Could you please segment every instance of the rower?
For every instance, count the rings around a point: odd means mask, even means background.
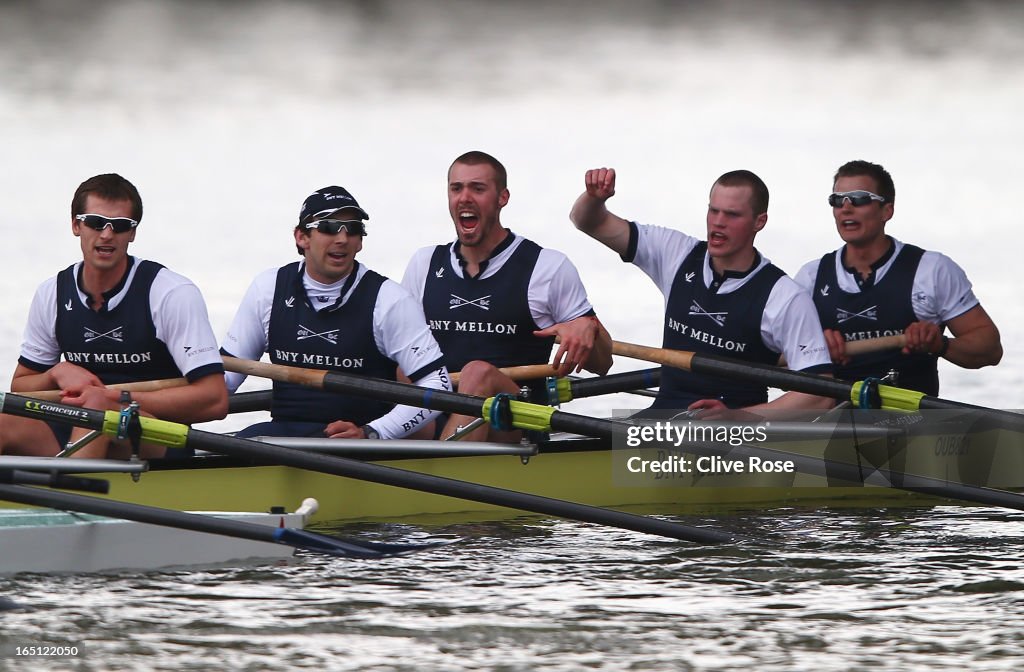
[[[448,205],[457,236],[455,242],[419,249],[409,262],[402,283],[421,302],[429,325],[442,348],[448,369],[461,371],[459,392],[489,397],[498,393],[516,395],[520,385],[499,371],[498,367],[546,363],[556,337],[561,341],[552,363],[561,375],[585,369],[603,375],[611,366],[611,338],[598,320],[575,267],[563,253],[542,247],[502,226],[499,215],[510,199],[506,169],[494,156],[473,150],[457,157],[448,170]],[[522,432],[493,426],[477,428],[467,436],[468,440],[517,442]],[[441,435],[447,437],[473,420],[470,416],[452,415]],[[544,403],[548,395],[543,381],[536,381],[537,401]]]
[[[998,364],[1003,354],[998,329],[978,300],[963,269],[945,255],[906,244],[886,234],[886,225],[894,215],[895,187],[891,176],[881,165],[859,160],[841,165],[833,179],[833,192],[828,199],[843,246],[803,265],[795,280],[813,297],[833,360],[837,363],[836,376],[849,380],[879,377],[890,369],[898,372],[899,386],[938,396],[939,390],[937,362],[941,357],[967,369]],[[903,333],[906,342],[903,349],[848,357],[847,342]],[[948,327],[953,339],[943,334]]]
[[[21,354],[11,385],[12,392],[60,389],[62,404],[102,410],[121,410],[121,392],[106,385],[185,376],[187,385],[133,393],[127,400],[137,402],[141,414],[186,424],[220,419],[226,415],[228,401],[220,358],[202,295],[191,281],[152,261],[129,256],[128,247],[135,240],[142,215],[142,200],[136,187],[118,174],[92,176],[77,188],[71,204],[71,231],[80,241],[83,258],[40,285],[32,301]],[[24,455],[52,456],[86,432],[67,425],[5,415],[0,417],[0,452]],[[104,437],[92,442],[76,454],[80,457],[127,457],[133,449],[124,441],[111,441]],[[174,450],[143,443],[140,456],[146,459],[171,455]]]
[[[753,238],[767,225],[768,189],[756,174],[742,169],[721,175],[711,187],[707,216],[707,240],[701,240],[674,229],[637,224],[609,212],[605,202],[615,194],[615,169],[601,168],[585,172],[585,190],[577,199],[569,215],[577,228],[618,253],[623,261],[635,264],[651,278],[667,298],[663,329],[663,348],[720,355],[760,364],[775,364],[783,353],[791,369],[826,374],[832,367],[812,302],[791,279],[756,250]],[[832,399],[791,391],[768,403],[766,385],[723,379],[667,367],[662,372],[660,392],[651,408],[660,416],[671,416],[684,409],[719,412],[726,408],[823,409],[832,407]]]
[[[257,361],[267,351],[272,363],[342,372],[391,380],[399,379],[401,371],[409,373],[402,380],[426,387],[448,391],[452,390],[439,347],[426,325],[420,305],[402,286],[360,264],[355,257],[362,249],[369,215],[346,189],[336,185],[319,189],[304,200],[293,234],[296,248],[303,260],[257,274],[245,295],[224,340],[222,352],[226,355]],[[272,420],[246,427],[237,436],[321,437],[355,439],[433,438],[435,411],[316,390],[289,382],[275,381],[271,405]],[[247,376],[240,373],[227,373],[227,387],[234,392]]]

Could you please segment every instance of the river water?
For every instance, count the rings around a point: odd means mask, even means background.
[[[1004,363],[978,372],[943,366],[943,397],[1012,409],[1024,406],[1024,319],[1013,269],[1019,255],[1018,161],[1024,141],[1024,8],[1008,2],[702,3],[583,1],[197,2],[39,0],[0,4],[0,119],[2,154],[0,377],[13,371],[32,289],[79,255],[67,228],[69,198],[82,178],[119,171],[139,186],[147,211],[132,250],[187,275],[205,292],[215,330],[223,334],[252,275],[293,259],[291,230],[303,197],[327,183],[347,186],[372,215],[361,261],[397,279],[415,248],[450,239],[444,173],[452,158],[469,149],[488,150],[508,166],[512,197],[502,220],[516,231],[571,255],[608,330],[619,340],[657,344],[662,298],[644,275],[572,228],[566,216],[589,167],[608,165],[619,170],[619,193],[608,205],[620,215],[701,234],[709,185],[720,173],[743,166],[761,174],[773,192],[769,223],[756,244],[787,272],[839,245],[826,201],[835,167],[855,157],[883,163],[893,174],[899,194],[892,235],[949,254],[963,266],[1003,335]],[[423,533],[460,536],[462,543],[415,557],[372,564],[304,558],[288,566],[141,574],[0,579],[0,592],[34,608],[0,615],[0,641],[83,641],[87,654],[77,661],[0,661],[0,669],[693,669],[1019,669],[1024,661],[1020,517],[992,509],[757,511],[685,519],[744,533],[750,542],[708,550],[571,523],[529,519],[467,526],[440,521],[342,528],[344,533],[386,538]],[[605,413],[637,402],[621,397],[578,402],[568,410]],[[248,421],[233,417],[209,428],[235,429]],[[620,360],[613,372],[640,366]]]

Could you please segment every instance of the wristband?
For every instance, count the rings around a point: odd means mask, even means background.
[[[943,335],[942,338],[942,344],[939,350],[935,354],[936,358],[941,358],[945,356],[949,348],[950,340],[949,336]]]

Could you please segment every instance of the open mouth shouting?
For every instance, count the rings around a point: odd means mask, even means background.
[[[478,213],[472,210],[460,210],[458,214],[458,221],[459,227],[467,232],[472,232],[477,228],[480,222],[480,218]]]
[[[727,236],[721,232],[713,231],[708,236],[708,246],[714,248],[726,245],[729,240]]]

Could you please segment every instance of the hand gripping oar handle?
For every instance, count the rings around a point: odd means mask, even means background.
[[[762,365],[714,355],[657,348],[613,341],[613,354],[679,368],[689,371],[738,380],[842,400],[850,400],[855,407],[860,405],[860,392],[864,385],[864,381],[850,382],[797,371]],[[883,409],[894,410],[967,410],[977,412],[1008,429],[1024,432],[1024,415],[930,396],[916,391],[884,385],[877,385]]]
[[[225,356],[223,358],[226,370],[233,372],[267,378],[278,381],[323,388],[319,381],[327,371],[274,364]],[[518,381],[542,378],[556,375],[558,370],[547,364],[501,368],[497,370],[514,380]],[[461,372],[450,373],[453,382],[457,383],[461,376]],[[267,374],[274,371],[278,372],[273,376]]]
[[[552,399],[552,403],[563,403],[576,399],[620,392],[635,392],[660,385],[660,368],[654,368],[605,376],[580,378],[558,378],[554,385],[554,394],[557,398]],[[244,392],[239,392],[229,395],[229,414],[269,410],[272,403],[272,389],[263,389]],[[523,369],[534,369],[530,372],[537,377],[547,377],[555,372],[553,368],[547,365],[539,365],[535,367],[512,367]]]
[[[125,390],[131,392],[144,392],[185,386],[189,381],[185,378],[170,378],[107,385],[109,389]],[[547,364],[539,364],[500,368],[499,371],[513,380],[521,381],[544,378],[557,375],[557,369]],[[42,390],[20,393],[25,396],[43,400],[59,402],[61,398],[61,390]],[[452,382],[457,384],[461,376],[460,371],[451,374]],[[224,359],[236,359],[231,356]]]
[[[299,451],[269,444],[191,429],[186,425],[144,417],[140,419],[143,431],[142,440],[171,447],[189,447],[252,458],[282,465],[522,510],[706,544],[732,541],[732,536],[721,531],[692,527],[658,519],[436,476],[340,457]],[[260,371],[303,384],[418,406],[474,415],[480,414],[483,399],[404,384],[330,372],[301,369],[248,361],[245,365],[252,372]],[[116,434],[119,412],[86,409],[35,400],[9,393],[0,393],[0,412],[43,420],[54,420],[101,431],[112,436]],[[575,416],[555,411],[551,415],[553,427],[556,416],[566,416],[565,425],[595,428],[600,426],[609,439],[615,422],[581,417],[582,423],[573,422]]]
[[[160,379],[108,385],[107,387],[111,389],[123,390],[131,392],[144,392],[186,386],[188,382],[186,378],[172,378],[168,379]],[[49,401],[60,401],[61,397],[61,390],[44,390],[40,391],[23,392],[24,396]]]

